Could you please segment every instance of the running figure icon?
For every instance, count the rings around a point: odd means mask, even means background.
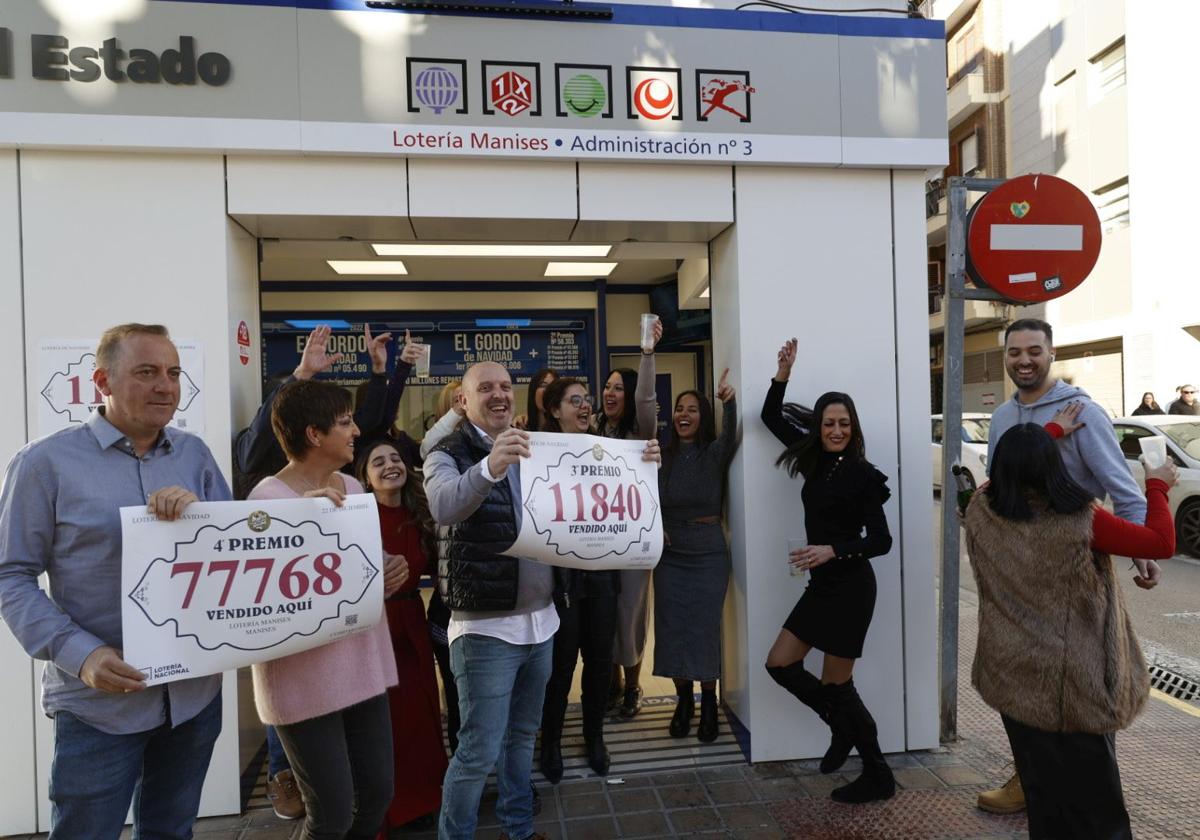
[[[729,112],[744,121],[749,119],[746,114],[740,112],[730,105],[726,103],[726,99],[735,93],[742,92],[749,94],[754,93],[756,89],[740,81],[729,81],[718,78],[712,78],[705,83],[701,91],[701,101],[709,106],[701,115],[701,119],[707,118],[716,108]]]

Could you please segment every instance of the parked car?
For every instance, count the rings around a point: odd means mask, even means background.
[[[962,451],[960,462],[967,470],[973,487],[982,484],[986,478],[987,441],[991,415],[983,413],[964,413],[962,417],[961,437],[962,443]],[[932,444],[933,486],[939,489],[942,485],[943,465],[942,459],[944,422],[942,414],[933,414],[931,418]]]
[[[1138,439],[1159,434],[1166,438],[1168,453],[1179,469],[1179,480],[1169,493],[1169,500],[1176,527],[1177,550],[1200,558],[1200,419],[1190,416],[1164,415],[1144,415],[1118,418],[1113,421],[1120,446],[1139,485],[1144,486],[1144,472],[1140,462],[1141,448]]]

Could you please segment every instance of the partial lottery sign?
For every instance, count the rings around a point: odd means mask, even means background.
[[[659,502],[657,465],[641,460],[645,441],[628,441],[581,434],[531,433],[531,458],[521,460],[520,469],[523,516],[519,536],[507,554],[531,558],[547,564],[589,570],[618,569],[653,569],[657,564],[663,549],[663,529]]]
[[[75,424],[83,423],[104,401],[92,380],[95,366],[95,350],[99,339],[49,339],[40,340],[38,352],[38,437],[43,436]],[[199,341],[175,341],[182,369],[180,380],[180,402],[170,426],[199,435],[204,434],[204,410],[203,387],[204,378],[203,349]]]
[[[380,620],[383,607],[382,554],[377,507],[372,494],[351,495],[340,509],[326,499],[192,503],[177,522],[158,521],[142,507],[122,507],[122,624],[125,660],[146,674],[149,685],[219,672],[278,658],[333,642],[370,628]]]

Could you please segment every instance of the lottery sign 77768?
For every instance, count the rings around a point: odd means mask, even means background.
[[[663,548],[663,532],[658,493],[657,465],[641,460],[645,441],[613,439],[581,434],[531,433],[530,440],[531,457],[520,462],[522,521],[517,541],[506,553],[554,565],[589,570],[636,568],[649,569],[655,568]]]

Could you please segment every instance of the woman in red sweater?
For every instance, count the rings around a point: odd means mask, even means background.
[[[1045,428],[1030,423],[1012,427],[998,441],[990,468],[991,480],[972,498],[965,515],[968,551],[979,594],[979,635],[971,682],[987,704],[1001,713],[1028,804],[1030,840],[1132,838],[1115,752],[1115,732],[1130,725],[1145,704],[1149,689],[1148,671],[1129,618],[1110,554],[1155,559],[1172,557],[1176,542],[1166,494],[1178,475],[1173,464],[1146,469],[1147,514],[1145,527],[1119,519],[1102,507],[1066,473],[1055,438],[1074,429],[1073,418],[1057,418]]]
[[[418,590],[421,575],[435,573],[429,562],[436,557],[436,532],[421,482],[401,448],[392,440],[380,440],[360,448],[356,464],[356,475],[367,490],[374,493],[378,504],[384,556],[403,556],[410,574],[404,584],[384,601],[400,683],[387,692],[391,711],[396,790],[380,837],[386,837],[386,831],[438,813],[441,801],[441,786],[448,762],[442,742],[440,699],[433,667],[433,655],[425,609]]]

